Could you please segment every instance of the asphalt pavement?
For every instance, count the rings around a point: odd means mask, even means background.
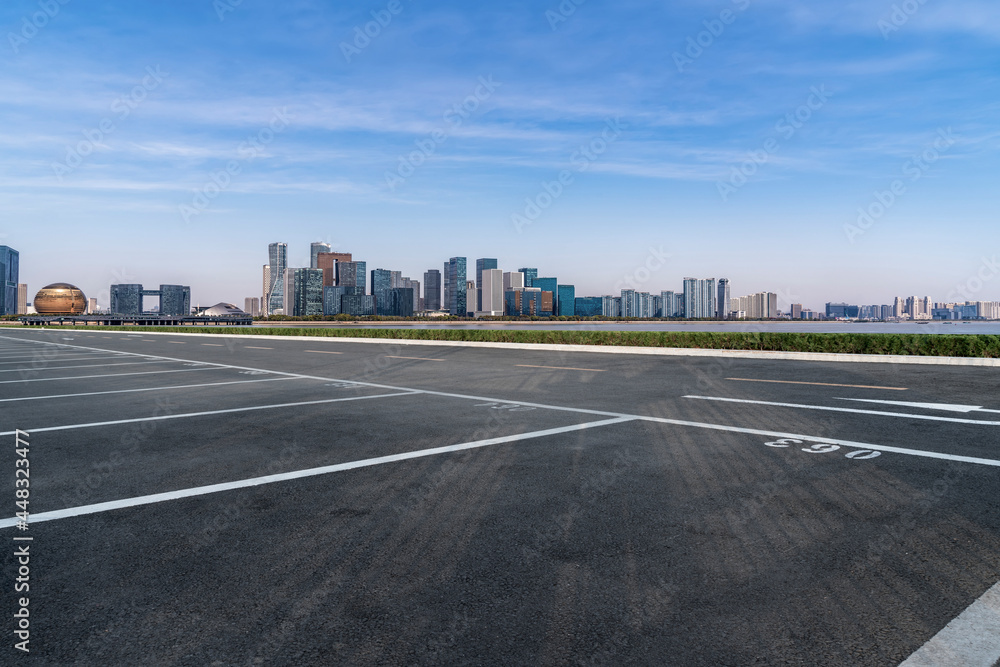
[[[8,645],[0,648],[0,663],[119,665],[864,665],[993,664],[1000,658],[999,608],[991,592],[1000,580],[1000,373],[990,368],[644,356],[312,340],[6,329],[0,335],[0,494],[14,518],[19,458],[30,458],[30,517],[19,530],[16,518],[0,519]],[[20,599],[16,548],[30,548],[29,655],[15,648]]]

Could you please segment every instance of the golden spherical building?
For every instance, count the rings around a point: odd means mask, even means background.
[[[32,304],[39,315],[78,315],[83,314],[86,308],[87,300],[85,294],[76,286],[66,283],[55,283],[42,288],[35,296]]]

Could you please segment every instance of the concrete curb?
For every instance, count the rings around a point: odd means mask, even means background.
[[[790,352],[688,348],[545,344],[466,341],[448,341],[371,338],[309,336],[254,335],[230,334],[230,338],[277,341],[286,340],[318,342],[384,344],[447,347],[461,347],[506,349],[656,356],[672,356],[829,362],[984,367],[1000,367],[1000,359],[960,357],[947,357]],[[151,335],[205,337],[218,338],[221,334],[158,332],[138,332],[132,335]],[[31,331],[61,331],[67,333],[85,331],[80,329],[67,330],[40,328]],[[102,333],[114,333],[129,334],[129,331],[112,332],[102,329]]]

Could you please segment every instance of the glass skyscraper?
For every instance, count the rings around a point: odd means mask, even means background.
[[[424,290],[425,300],[424,307],[426,310],[435,311],[441,309],[441,271],[434,269],[425,272],[424,277]]]
[[[560,316],[573,316],[576,314],[575,309],[575,285],[558,285],[557,290],[556,314]]]
[[[447,276],[446,293],[447,301],[446,305],[451,315],[465,317],[469,311],[467,300],[467,259],[463,257],[452,257],[446,264]]]
[[[533,281],[537,278],[538,274],[538,268],[521,268],[517,270],[524,274],[524,287],[534,287]]]
[[[291,316],[310,316],[323,314],[323,273],[321,269],[301,268],[291,268],[284,271],[285,276],[283,294],[283,314]]]
[[[542,277],[544,278],[533,277],[531,287],[538,288],[543,292],[550,292],[552,301],[553,310],[540,312],[539,314],[546,314],[550,315],[555,314],[555,308],[557,308],[558,290],[558,280],[554,277]],[[544,300],[543,295],[543,310],[548,302]]]
[[[336,271],[337,275],[336,280],[338,286],[356,287],[360,288],[359,294],[363,295],[366,293],[367,275],[366,262],[362,261],[352,261],[346,262],[336,261]]]
[[[376,308],[376,314],[381,315],[391,315],[388,311],[390,306],[389,299],[389,291],[393,286],[393,282],[392,271],[384,269],[375,269],[371,271],[371,292],[376,298],[375,304]]]
[[[323,268],[319,266],[318,255],[321,253],[330,253],[332,249],[330,244],[319,242],[315,242],[311,244],[310,251],[310,268],[316,269],[317,268]]]
[[[19,276],[19,252],[3,244],[0,248],[0,315],[17,315],[18,284]]]
[[[721,320],[729,319],[731,297],[729,280],[725,278],[718,279],[717,294],[717,318]]]
[[[578,316],[585,317],[601,316],[603,313],[603,307],[604,297],[576,297],[574,301],[574,314]]]
[[[284,273],[287,266],[287,243],[271,243],[269,247],[269,270],[270,288],[265,296],[266,306],[266,314],[271,314],[284,307]]]

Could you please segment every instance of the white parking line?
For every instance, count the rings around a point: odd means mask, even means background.
[[[18,369],[6,369],[0,370],[0,373],[25,372],[26,371],[37,372],[55,370],[100,367],[104,368],[117,366],[150,364],[171,363],[167,360],[148,360],[140,362],[128,362],[116,364],[85,365],[73,366],[60,366],[52,367],[44,366],[40,368],[34,368],[26,367]]]
[[[936,667],[946,665],[960,665],[964,667],[992,667],[1000,658],[1000,582],[991,588],[903,663],[899,667]]]
[[[61,431],[136,423],[198,417],[247,412],[272,409],[297,407],[335,403],[412,395],[418,394],[420,392],[402,392],[398,393],[369,396],[360,396],[310,401],[237,408],[171,415],[161,415],[149,417],[129,419],[38,428],[22,428],[19,430],[34,433]],[[0,432],[0,436],[14,435],[16,431]]]
[[[1000,421],[993,421],[911,414],[824,406],[761,401],[752,400],[688,395],[683,398],[711,401],[750,404],[813,410],[841,412],[882,416],[898,417],[911,419],[992,426],[1000,426]]]
[[[838,398],[835,400],[843,400],[904,407],[951,412],[964,413],[977,412],[1000,413],[1000,410],[987,409],[982,406],[963,405],[957,404],[929,403],[876,400],[872,399],[844,398]]]
[[[99,352],[73,352],[58,350],[56,354],[52,355],[43,355],[47,359],[59,358],[63,355],[70,356],[94,357],[101,353],[121,355],[122,353],[103,350]],[[7,359],[24,360],[28,361],[36,359],[40,356],[38,348],[17,354],[0,355],[0,359]]]
[[[74,376],[51,378],[38,378],[19,380],[0,381],[1,384],[66,380],[77,380],[116,377],[124,377],[142,375],[188,372],[212,370],[226,370],[222,367],[212,366],[206,366],[199,368],[195,368],[172,370],[135,372],[131,373],[121,373],[105,374],[85,376]]]
[[[29,518],[32,523],[54,520],[198,496],[232,490],[380,465],[442,454],[543,437],[632,421],[631,417],[610,419],[526,433],[409,452],[321,467],[181,490],[34,514]],[[12,527],[17,524],[18,518],[0,519],[0,529]]]
[[[1000,467],[1000,460],[986,459],[880,445],[798,434],[752,429],[715,424],[651,417],[631,414],[519,401],[515,401],[518,405],[550,410],[654,422],[690,427],[757,435],[779,439],[783,438],[803,440],[807,442],[836,444],[842,446],[896,453],[910,456],[974,464]],[[505,399],[417,389],[293,373],[210,362],[200,362],[212,367],[245,371],[261,371],[277,375],[349,384],[384,389],[483,402],[512,403]],[[166,357],[154,357],[189,364],[190,360]],[[155,356],[136,353],[126,353],[147,358]],[[78,347],[40,341],[41,344]],[[988,422],[973,421],[978,424]]]
[[[0,365],[24,364],[56,362],[71,361],[86,361],[121,358],[123,355],[105,356],[107,357],[88,355],[90,356],[76,356],[68,358],[67,357],[37,358],[25,359],[23,358],[17,361],[0,361]]]
[[[0,399],[0,403],[36,400],[60,399],[115,394],[173,390],[178,389],[185,389],[255,383],[296,380],[299,378],[280,377],[255,380],[249,380],[233,381],[187,385],[177,385],[119,390],[70,394],[50,395]]]

